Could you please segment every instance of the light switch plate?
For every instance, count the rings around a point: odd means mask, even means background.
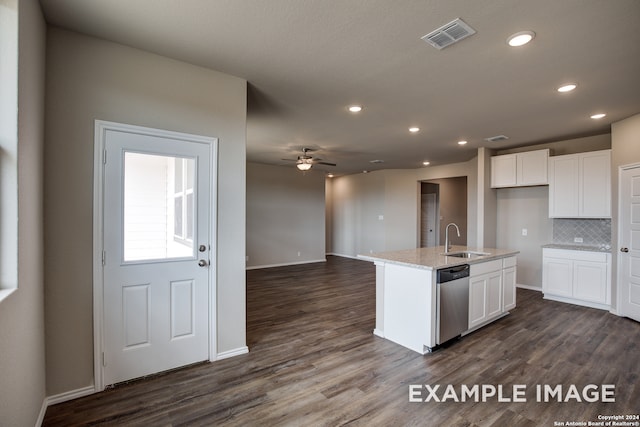
[[[522,230],[522,236],[527,236],[528,234],[528,229],[524,228]]]

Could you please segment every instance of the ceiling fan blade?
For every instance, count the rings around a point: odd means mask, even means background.
[[[332,166],[338,166],[334,163],[324,162],[313,162],[316,164]]]

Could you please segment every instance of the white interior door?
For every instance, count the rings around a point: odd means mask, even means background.
[[[210,276],[209,271],[211,208],[211,144],[148,134],[108,129],[104,132],[103,219],[103,384],[108,385],[209,359],[209,309]]]
[[[619,216],[620,220],[619,235],[620,251],[618,255],[619,259],[618,286],[619,299],[620,305],[619,310],[621,315],[640,321],[640,166],[632,168],[622,169],[620,176],[620,203]]]

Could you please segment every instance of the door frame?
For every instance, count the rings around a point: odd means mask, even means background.
[[[617,183],[618,187],[617,226],[617,236],[616,247],[612,247],[612,254],[615,253],[616,263],[616,304],[615,315],[622,316],[621,310],[622,292],[620,292],[620,285],[622,280],[623,274],[621,266],[622,260],[618,251],[619,251],[620,244],[623,231],[622,229],[623,225],[620,219],[620,213],[622,210],[622,176],[624,171],[640,168],[640,163],[633,163],[635,164],[630,164],[619,166],[618,171],[618,179]]]
[[[216,360],[217,348],[216,298],[217,244],[216,236],[217,226],[217,162],[218,142],[217,138],[158,129],[101,120],[94,120],[94,164],[93,209],[93,301],[94,373],[94,392],[105,390],[103,361],[104,349],[104,301],[103,297],[104,283],[103,251],[104,245],[103,231],[104,227],[104,185],[106,132],[110,130],[192,142],[210,144],[210,180],[212,194],[210,198],[210,235],[211,249],[210,254],[211,266],[208,270],[209,295],[208,304],[209,350],[208,361]]]

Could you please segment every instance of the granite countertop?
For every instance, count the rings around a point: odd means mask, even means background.
[[[444,255],[444,246],[421,248],[386,252],[363,255],[358,255],[358,258],[369,261],[378,262],[384,262],[401,265],[431,270],[465,264],[472,264],[494,260],[516,255],[520,251],[513,250],[490,248],[480,248],[461,246],[453,246],[450,252],[469,251],[488,253],[488,255],[483,255],[472,258],[461,258]]]
[[[610,244],[609,247],[597,245],[587,245],[565,244],[560,244],[553,243],[547,244],[542,246],[542,248],[560,249],[569,250],[597,252],[611,253],[611,248]]]

